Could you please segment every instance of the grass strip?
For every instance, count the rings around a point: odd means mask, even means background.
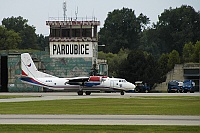
[[[19,133],[37,133],[41,132],[46,133],[64,133],[68,132],[73,133],[130,133],[134,132],[141,133],[175,133],[173,132],[180,133],[196,133],[200,131],[200,126],[167,126],[143,125],[116,125],[112,126],[104,125],[0,125],[1,132],[6,133],[14,133],[12,132]]]
[[[137,97],[135,98],[128,98],[122,99],[114,98],[116,99],[110,98],[112,99],[106,98],[83,99],[67,100],[63,100],[41,101],[24,102],[4,103],[0,103],[0,114],[111,114],[118,115],[122,114],[124,115],[128,114],[133,115],[200,115],[200,104],[199,97],[190,97],[189,101],[183,98],[179,99],[167,99],[169,98],[164,99],[163,97],[160,99],[151,98],[153,99],[147,98],[141,98]]]
[[[19,98],[27,98],[36,97],[40,97],[38,96],[29,96],[15,95],[0,95],[0,99],[6,99]]]

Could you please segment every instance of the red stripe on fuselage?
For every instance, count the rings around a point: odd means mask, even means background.
[[[22,71],[22,75],[24,76],[28,76],[23,70]]]

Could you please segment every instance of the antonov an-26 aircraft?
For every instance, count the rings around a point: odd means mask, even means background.
[[[25,53],[21,54],[21,62],[22,74],[20,78],[20,80],[26,83],[34,85],[48,88],[54,90],[62,90],[66,89],[69,91],[76,91],[79,95],[83,95],[84,91],[86,95],[90,95],[92,93],[91,92],[103,90],[105,91],[108,90],[119,90],[121,93],[121,95],[124,95],[124,92],[129,90],[133,90],[135,89],[135,85],[131,83],[126,81],[125,79],[117,78],[111,78],[103,76],[97,76],[83,77],[65,78],[61,78],[42,72],[38,71],[29,53]]]

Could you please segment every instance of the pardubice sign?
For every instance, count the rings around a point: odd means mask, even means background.
[[[50,42],[50,57],[61,58],[66,58],[71,57],[69,58],[76,57],[93,57],[93,55],[92,42]]]

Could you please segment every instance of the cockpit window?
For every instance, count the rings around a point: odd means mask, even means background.
[[[125,80],[119,80],[119,82],[128,82]]]

